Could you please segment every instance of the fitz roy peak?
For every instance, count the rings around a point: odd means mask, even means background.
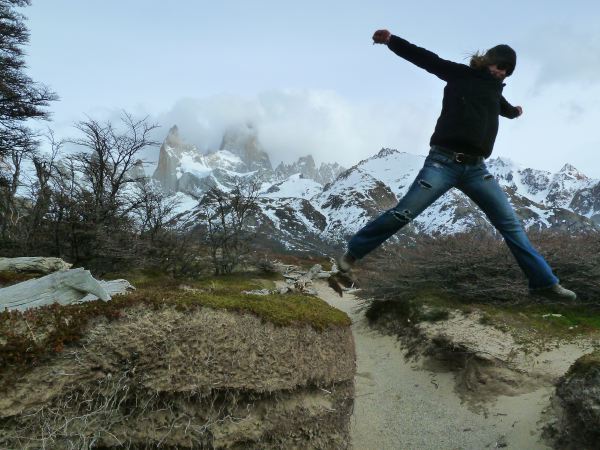
[[[180,136],[176,125],[171,128],[160,149],[159,160],[153,178],[159,182],[165,192],[172,194],[178,192],[195,195],[203,192],[210,183],[226,187],[238,177],[243,176],[254,175],[268,183],[282,182],[295,174],[325,185],[330,182],[346,169],[336,163],[322,164],[318,168],[310,155],[303,157],[293,164],[280,164],[274,170],[269,157],[260,144],[256,131],[251,125],[230,128],[224,133],[219,150],[202,153],[193,145],[185,143]]]
[[[160,150],[159,162],[153,176],[166,192],[177,195],[181,201],[180,211],[187,217],[190,226],[197,222],[196,200],[210,184],[226,189],[240,177],[258,176],[262,184],[259,203],[260,210],[254,224],[258,233],[290,250],[308,250],[324,254],[323,242],[338,246],[383,210],[393,207],[406,192],[423,165],[425,156],[384,149],[346,170],[336,163],[316,165],[312,156],[308,155],[291,164],[280,164],[274,169],[252,126],[247,125],[225,131],[219,150],[203,154],[182,140],[176,126],[171,129]],[[571,233],[600,231],[600,180],[590,179],[568,163],[557,173],[522,167],[508,159],[499,157],[485,161],[489,170],[504,189],[526,229],[550,229]],[[451,189],[398,234],[399,239],[403,236],[451,234],[476,228],[494,231],[483,213],[460,191]]]

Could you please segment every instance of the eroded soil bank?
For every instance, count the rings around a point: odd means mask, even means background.
[[[423,326],[412,339],[401,341],[395,336],[374,330],[357,310],[358,300],[349,292],[342,298],[325,285],[319,285],[319,295],[332,305],[346,312],[353,320],[352,328],[357,352],[356,398],[351,425],[352,444],[356,450],[394,449],[483,449],[487,448],[550,449],[552,444],[542,438],[544,425],[553,420],[550,399],[554,392],[554,383],[581,354],[587,353],[594,343],[582,342],[544,347],[533,353],[515,351],[508,334],[480,323],[476,315],[470,318],[453,319]],[[418,356],[411,359],[404,358],[408,350]]]
[[[117,321],[95,320],[82,340],[18,377],[0,396],[0,448],[155,448],[161,445],[169,448],[300,449],[320,448],[343,449],[349,446],[349,419],[353,405],[355,362],[353,337],[348,326],[332,326],[320,331],[308,325],[277,326],[253,315],[201,307],[191,311],[181,311],[173,307],[155,309],[140,305],[122,311],[122,316]]]

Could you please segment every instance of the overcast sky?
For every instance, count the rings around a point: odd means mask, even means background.
[[[148,115],[162,126],[158,139],[163,140],[170,126],[177,124],[184,139],[203,149],[217,148],[225,127],[251,121],[275,164],[310,153],[319,161],[336,161],[348,167],[386,147],[424,155],[441,106],[444,82],[396,56],[384,46],[372,46],[372,31],[382,27],[449,60],[468,63],[468,54],[502,43],[510,44],[518,53],[517,71],[507,81],[504,95],[512,104],[523,106],[524,116],[514,120],[502,119],[493,156],[506,156],[526,166],[557,172],[567,161],[592,178],[600,178],[600,2],[592,0],[501,1],[439,0],[400,1],[306,0],[297,3],[278,0],[184,0],[168,2],[161,0],[33,0],[33,5],[22,9],[32,34],[27,59],[32,78],[50,86],[61,98],[52,104],[53,126],[59,136],[75,136],[72,124],[88,116],[98,119],[114,118],[122,108],[139,116]]]

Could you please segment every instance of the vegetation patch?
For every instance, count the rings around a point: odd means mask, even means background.
[[[503,241],[493,236],[474,233],[467,233],[450,236],[423,238],[409,248],[392,247],[368,259],[359,274],[363,289],[358,294],[368,318],[373,321],[386,314],[386,322],[395,316],[398,323],[413,323],[430,320],[445,320],[450,316],[443,311],[457,310],[467,314],[478,311],[480,323],[513,333],[519,338],[533,339],[566,338],[598,334],[600,330],[600,239],[594,235],[567,236],[548,233],[533,233],[531,238],[567,287],[575,287],[579,299],[571,304],[544,302],[529,295],[526,280]]]
[[[244,274],[216,277],[199,280],[180,281],[164,277],[151,277],[141,272],[132,284],[139,286],[136,291],[126,296],[117,296],[108,302],[98,301],[63,306],[56,304],[20,312],[6,310],[0,313],[0,385],[6,386],[12,375],[22,372],[24,368],[32,367],[81,339],[90,323],[96,320],[118,320],[124,309],[142,304],[155,309],[170,307],[186,311],[202,307],[221,309],[253,314],[268,322],[284,326],[296,326],[309,325],[318,330],[323,330],[331,326],[350,326],[350,320],[346,314],[330,306],[319,298],[297,294],[248,295],[241,292],[274,287],[274,280],[254,279]]]
[[[584,375],[589,374],[592,372],[600,373],[600,349],[593,352],[583,356],[576,361],[569,369],[566,375],[567,378],[576,375]]]
[[[567,338],[582,336],[592,336],[600,334],[600,313],[597,309],[576,303],[572,305],[532,304],[501,305],[482,303],[472,303],[466,304],[449,295],[439,292],[435,295],[430,288],[409,298],[399,297],[385,301],[362,300],[362,306],[368,319],[375,323],[382,315],[395,318],[398,322],[413,324],[424,321],[439,321],[448,319],[450,310],[459,311],[467,315],[476,311],[480,313],[479,324],[492,326],[503,331],[510,331],[518,338],[525,335],[542,339]]]

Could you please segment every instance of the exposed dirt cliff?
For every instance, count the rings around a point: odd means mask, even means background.
[[[349,447],[349,422],[353,405],[355,362],[354,343],[349,325],[314,326],[309,322],[275,324],[256,314],[205,307],[181,308],[174,304],[147,304],[133,302],[112,319],[100,316],[90,321],[80,339],[45,357],[23,371],[13,370],[10,383],[4,384],[0,397],[0,448],[155,448],[160,445],[168,448],[255,449],[341,449]],[[1,317],[13,321],[15,332],[29,333],[26,325],[34,322],[32,316],[13,315]],[[13,335],[0,335],[0,347],[6,354]],[[32,340],[44,339],[44,329],[33,329]],[[248,303],[269,302],[254,296],[248,296]],[[0,372],[10,370],[5,363]]]

